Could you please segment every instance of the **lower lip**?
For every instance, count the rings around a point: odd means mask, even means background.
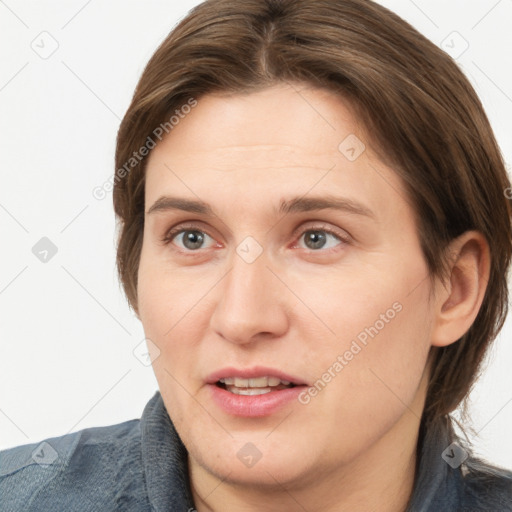
[[[214,402],[225,412],[231,415],[246,417],[258,417],[267,416],[277,411],[292,401],[297,400],[299,395],[307,386],[297,386],[290,388],[274,391],[259,395],[238,395],[230,392],[214,384],[208,384]]]

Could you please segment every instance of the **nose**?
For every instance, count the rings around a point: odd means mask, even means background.
[[[279,338],[288,330],[289,320],[285,303],[288,297],[286,290],[282,283],[267,266],[267,261],[263,253],[255,262],[248,263],[234,253],[232,268],[223,280],[218,292],[219,298],[210,320],[211,327],[215,333],[229,342],[244,345],[258,340]]]

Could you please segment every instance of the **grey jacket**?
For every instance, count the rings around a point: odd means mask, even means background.
[[[15,447],[0,452],[0,512],[96,512],[100,511],[161,512],[191,512],[195,510],[188,481],[187,452],[176,432],[164,406],[160,393],[156,392],[146,405],[141,418],[110,426],[90,428],[37,443]],[[455,439],[449,421],[437,431],[420,432],[417,478],[409,506],[408,512],[492,512],[512,511],[512,472],[493,468],[469,457],[461,464],[467,453],[458,445],[451,445]]]

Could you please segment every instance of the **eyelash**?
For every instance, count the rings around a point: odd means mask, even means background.
[[[194,224],[181,224],[181,225],[168,231],[161,240],[163,245],[168,245],[179,235],[184,232],[191,231],[196,231],[208,235],[210,238],[215,239],[210,233],[199,226]],[[325,226],[319,225],[321,226],[313,226],[306,229],[298,230],[294,232],[294,237],[296,232],[299,235],[298,240],[306,233],[311,232],[323,232],[331,235],[338,239],[342,244],[350,244],[350,239],[347,235],[343,235]],[[191,250],[184,250],[179,247],[178,251],[191,255],[197,254],[202,250],[200,249],[195,251]],[[333,248],[325,250],[319,249],[317,250],[309,249],[309,251],[315,253],[326,252],[330,252]]]

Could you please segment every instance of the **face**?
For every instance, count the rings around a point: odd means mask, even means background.
[[[425,392],[425,367],[430,347],[432,313],[429,304],[430,285],[412,210],[399,177],[372,154],[371,145],[345,103],[329,92],[308,87],[279,86],[246,95],[210,95],[203,97],[150,154],[146,175],[144,237],[138,277],[139,313],[154,361],[153,367],[166,408],[189,453],[190,460],[210,474],[233,482],[266,484],[304,482],[343,468],[369,465],[381,447],[418,427]]]

